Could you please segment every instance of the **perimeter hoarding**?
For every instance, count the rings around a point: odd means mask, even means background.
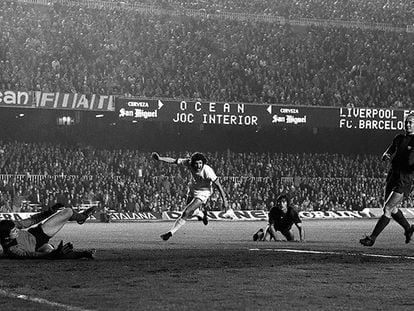
[[[73,94],[53,93],[0,90],[0,107],[51,109],[111,112],[115,112],[120,119],[130,121],[155,121],[184,124],[196,124],[257,127],[263,126],[286,127],[294,127],[303,126],[313,128],[320,127],[365,130],[379,130],[394,131],[404,129],[404,117],[412,111],[381,108],[354,108],[332,107],[295,106],[241,103],[222,103],[198,101],[170,100],[131,98],[124,98],[112,96]]]
[[[30,91],[22,91],[4,90],[0,90],[0,107],[23,108],[34,108],[35,106],[34,98],[33,97],[33,93]]]
[[[316,107],[271,105],[263,104],[229,103],[223,103],[192,101],[180,101],[153,99],[123,98],[117,98],[115,103],[116,113],[120,119],[130,121],[155,121],[186,124],[202,124],[234,126],[265,126],[294,127],[298,126],[372,130],[402,130],[404,126],[404,118],[411,110],[401,110],[370,108]]]
[[[379,208],[372,209],[365,209],[362,211],[344,210],[332,211],[300,211],[299,214],[302,220],[319,220],[323,219],[327,220],[338,219],[361,219],[372,218],[376,219],[381,217],[383,211]],[[182,212],[175,211],[155,212],[120,212],[110,211],[108,214],[108,221],[115,222],[170,221],[174,221],[180,217]],[[262,210],[235,210],[235,218],[231,220],[223,217],[224,211],[208,211],[208,216],[209,220],[218,221],[268,221],[268,211]],[[21,212],[23,213],[15,212],[17,213],[0,213],[0,220],[20,220],[28,218],[36,213]],[[414,208],[401,208],[402,211],[406,218],[413,219],[414,217]],[[97,214],[91,215],[88,220],[93,222],[102,221],[98,212]],[[188,220],[198,221],[195,215]]]

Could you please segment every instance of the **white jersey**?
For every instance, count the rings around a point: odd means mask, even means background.
[[[211,194],[213,190],[213,183],[217,178],[217,176],[212,168],[206,164],[203,167],[199,173],[192,167],[190,163],[190,159],[186,159],[178,159],[177,164],[186,166],[191,172],[193,178],[192,182],[190,186],[193,191],[209,191]]]

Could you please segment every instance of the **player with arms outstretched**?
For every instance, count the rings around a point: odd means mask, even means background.
[[[401,202],[404,196],[408,196],[412,189],[414,173],[414,114],[410,113],[405,119],[405,134],[398,134],[393,140],[391,144],[382,155],[382,161],[391,161],[391,167],[387,176],[384,196],[385,202],[383,210],[383,214],[377,222],[371,234],[360,240],[360,243],[365,246],[373,246],[377,238],[389,223],[392,217],[400,226],[404,227],[405,243],[409,243],[414,232],[414,226],[409,224],[407,220],[398,206]]]
[[[229,208],[226,194],[217,176],[212,168],[206,164],[207,160],[205,156],[201,153],[197,152],[193,154],[188,158],[179,158],[163,157],[154,151],[151,156],[154,160],[164,162],[170,164],[175,164],[183,166],[190,170],[193,180],[189,187],[189,192],[186,205],[180,217],[175,222],[171,230],[161,236],[162,240],[167,240],[172,237],[173,234],[183,226],[190,217],[192,217],[195,212],[200,210],[210,197],[213,191],[213,186],[218,189],[221,196],[226,213],[223,216],[227,218],[234,218],[234,212]],[[203,209],[203,216],[196,215],[200,217],[206,226],[208,222],[207,217],[207,212]]]

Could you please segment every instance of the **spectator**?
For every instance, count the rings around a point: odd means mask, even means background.
[[[77,207],[83,203],[99,201],[110,209],[121,212],[127,209],[131,211],[147,211],[161,212],[166,208],[170,210],[178,210],[184,202],[186,190],[185,186],[189,181],[189,176],[175,166],[168,166],[167,172],[165,166],[155,167],[150,163],[148,153],[129,150],[102,150],[91,147],[89,151],[93,156],[79,157],[79,151],[76,147],[39,143],[10,142],[3,144],[9,159],[1,169],[2,183],[0,189],[0,203],[3,211],[11,211],[13,205],[20,209],[15,198],[19,192],[28,194],[24,199],[47,208],[59,201],[64,201],[68,206]],[[224,187],[236,209],[261,209],[269,202],[274,201],[279,192],[289,193],[293,204],[303,210],[326,210],[327,206],[337,209],[360,210],[366,207],[380,207],[382,203],[382,186],[388,165],[375,160],[376,155],[298,154],[276,153],[272,154],[252,153],[243,154],[226,151],[206,154],[209,160],[215,163]],[[209,204],[211,210],[220,210],[217,193],[213,193]],[[145,174],[141,177],[136,173],[138,169],[147,172],[152,171],[153,177]],[[137,158],[141,159],[140,168],[135,165]],[[178,153],[168,153],[169,156],[179,157]],[[119,163],[123,163],[123,169],[118,171]],[[234,176],[228,176],[229,168]],[[17,173],[12,175],[7,173],[11,171]],[[264,166],[259,163],[270,163]]]
[[[86,94],[125,94],[144,97],[158,97],[233,102],[273,103],[289,105],[306,105],[356,107],[394,107],[413,108],[414,77],[409,69],[413,66],[414,57],[411,52],[413,40],[409,33],[349,28],[304,27],[300,31],[295,27],[251,20],[233,20],[204,17],[182,17],[178,24],[173,17],[143,14],[133,10],[90,9],[82,6],[54,6],[42,7],[2,2],[0,12],[0,88],[57,92],[80,92]],[[271,13],[292,17],[297,16],[348,19],[364,20],[373,15],[399,21],[412,21],[413,13],[407,9],[410,3],[399,0],[388,1],[385,7],[380,0],[363,1],[364,3],[345,1],[308,0],[304,6],[303,1],[278,1],[269,6]],[[224,8],[265,8],[261,4],[269,1],[225,1]],[[190,4],[182,0],[186,7]]]

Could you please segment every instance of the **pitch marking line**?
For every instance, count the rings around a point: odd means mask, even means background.
[[[327,251],[302,250],[300,249],[281,249],[263,248],[261,249],[257,248],[253,248],[255,249],[249,249],[249,251],[268,251],[279,252],[296,253],[317,254],[338,255],[356,256],[375,257],[380,258],[399,259],[403,259],[414,260],[414,257],[408,256],[385,255],[380,254],[360,253],[337,252]]]
[[[51,301],[41,298],[34,297],[26,295],[11,292],[1,289],[0,290],[0,295],[9,298],[14,298],[36,303],[47,305],[52,307],[56,307],[64,309],[70,311],[93,311],[91,310],[67,305]]]

